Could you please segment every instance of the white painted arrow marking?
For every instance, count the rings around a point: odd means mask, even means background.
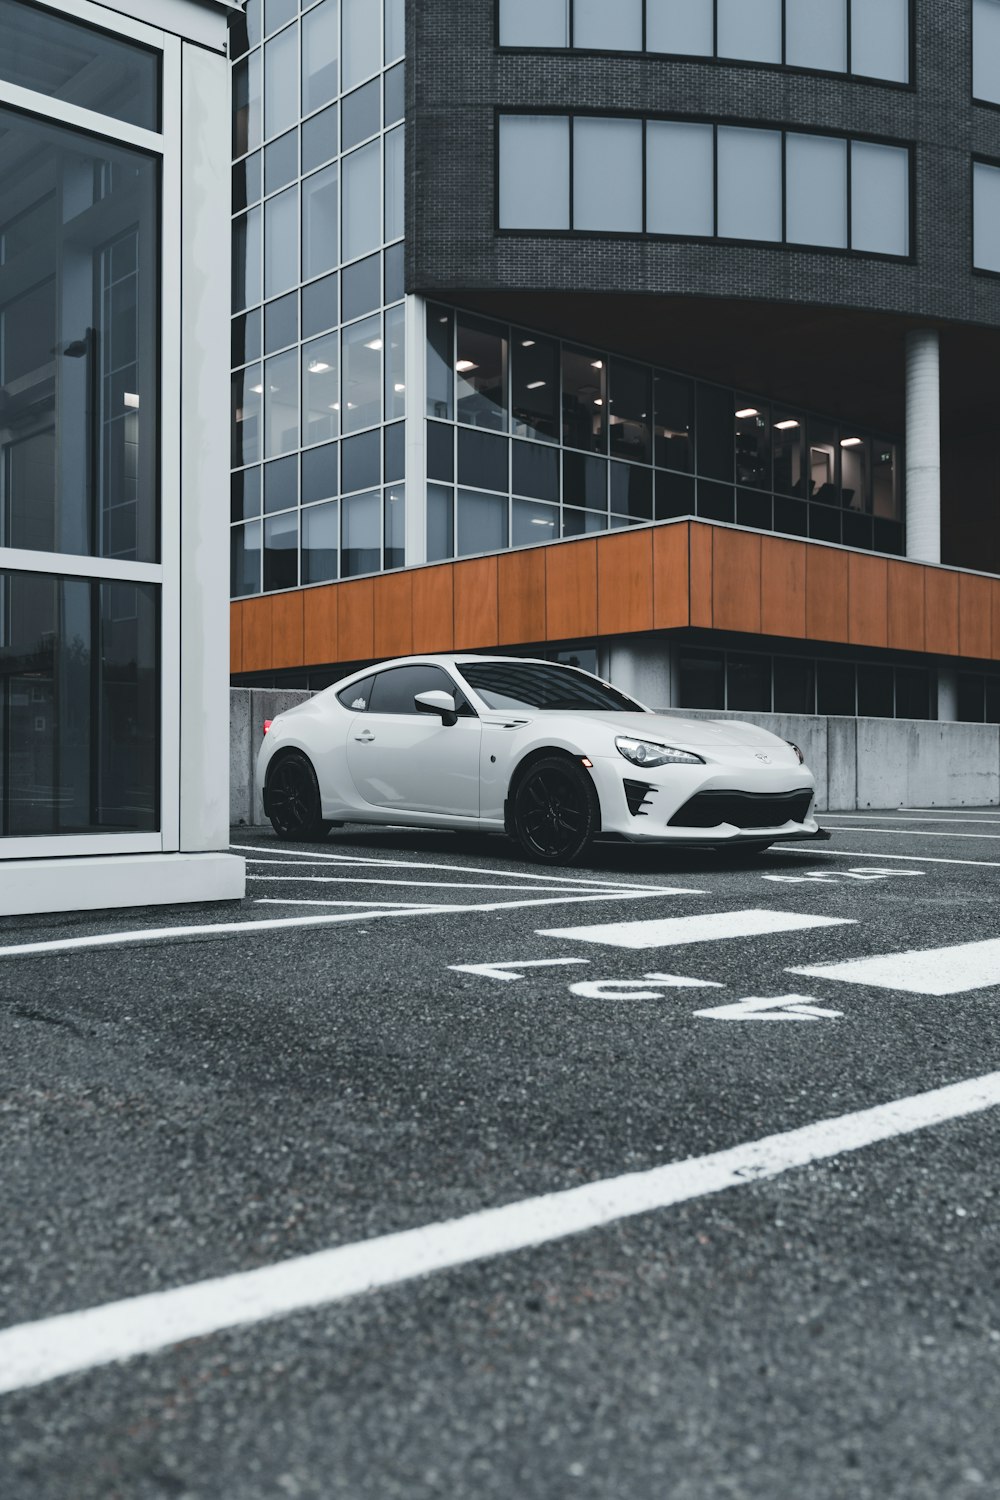
[[[734,1003],[695,1012],[696,1017],[718,1020],[751,1021],[804,1021],[813,1022],[823,1018],[839,1018],[844,1013],[818,1006],[812,996],[787,995],[775,997],[747,997]]]
[[[506,962],[492,964],[448,965],[451,970],[473,974],[506,982],[525,978],[524,974],[516,971],[547,967],[588,964],[589,960],[576,958],[563,957],[535,960]]]
[[[721,983],[661,973],[649,973],[636,980],[583,981],[570,985],[570,994],[589,999],[628,1000],[643,1001],[663,998],[662,990],[671,988],[726,987]],[[656,985],[656,989],[644,988],[644,985]]]

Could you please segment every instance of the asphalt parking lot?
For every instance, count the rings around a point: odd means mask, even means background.
[[[263,828],[233,834],[249,861],[248,899],[240,905],[0,920],[4,1212],[0,1224],[0,1492],[6,1500],[227,1500],[509,1497],[719,1498],[1000,1496],[1000,1244],[1000,1030],[1000,810],[906,810],[824,816],[833,843],[771,852],[747,870],[710,855],[599,845],[585,866],[560,872],[524,864],[505,841],[363,828],[334,833],[324,845],[282,846]]]

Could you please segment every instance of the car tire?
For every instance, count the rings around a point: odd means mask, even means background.
[[[281,840],[306,842],[323,840],[333,824],[323,819],[320,792],[314,768],[306,756],[298,751],[291,751],[275,764],[267,776],[268,816],[275,833]]]
[[[525,854],[533,861],[553,865],[568,865],[579,862],[600,826],[599,803],[592,780],[583,768],[567,756],[551,755],[535,760],[519,777],[511,795],[511,831]]]

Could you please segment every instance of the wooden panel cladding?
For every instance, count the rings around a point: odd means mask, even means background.
[[[992,648],[991,602],[993,586],[992,579],[961,573],[958,578],[959,590],[959,654],[965,657],[989,658]]]
[[[958,606],[958,575],[941,569],[928,568],[924,570],[925,614],[925,648],[928,653],[950,655],[957,654],[959,649]]]
[[[538,548],[502,554],[498,557],[498,643],[527,643],[544,640],[546,632],[546,583],[545,551]]]
[[[496,646],[499,642],[497,593],[498,583],[497,556],[491,556],[454,564],[454,640],[456,649],[472,650]]]
[[[713,531],[713,623],[715,628],[745,633],[759,634],[761,630],[761,537],[757,534],[735,530],[718,529]]]
[[[806,543],[764,536],[761,540],[761,630],[763,634],[777,637],[802,638],[806,635]]]
[[[563,544],[546,549],[546,640],[561,640],[592,636],[597,633],[597,541],[587,540]]]
[[[1000,580],[700,522],[676,523],[416,569],[235,602],[231,607],[231,660],[233,674],[350,663],[413,653],[510,647],[692,627],[779,639],[784,638],[1000,661]]]
[[[653,624],[656,629],[686,628],[690,621],[689,526],[685,523],[655,528],[652,534],[653,560]]]
[[[653,573],[652,534],[648,529],[638,532],[623,532],[602,537],[597,543],[597,590],[598,634],[607,635],[647,631],[653,629]]]
[[[848,553],[827,547],[808,546],[806,554],[806,638],[832,642],[848,641]]]
[[[851,644],[885,648],[888,637],[888,573],[886,559],[856,554],[848,554],[849,617],[849,637]]]
[[[887,566],[888,648],[921,652],[925,650],[924,569],[917,564],[889,561]]]

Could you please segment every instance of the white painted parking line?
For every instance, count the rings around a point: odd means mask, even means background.
[[[467,866],[456,861],[447,863],[410,861],[401,859],[387,859],[298,851],[286,858],[278,858],[276,850],[267,846],[236,845],[229,846],[237,852],[253,852],[273,855],[270,861],[249,860],[248,863],[295,863],[313,861],[338,865],[381,868],[410,871],[417,870],[435,870],[461,874],[477,874],[518,881],[538,881],[538,874],[493,867],[481,867]],[[648,889],[631,881],[610,877],[606,879],[553,875],[544,878],[567,888],[578,887],[606,888],[612,884],[617,889]]]
[[[844,831],[855,832],[864,832],[886,836],[909,837],[936,837],[967,840],[988,840],[995,841],[1000,839],[1000,831],[994,834],[978,833],[959,833],[948,830],[938,831],[925,828],[917,829],[890,829],[848,824],[839,825],[832,822],[832,828],[842,827]],[[830,823],[830,818],[824,815],[824,823]]]
[[[912,950],[851,960],[841,963],[790,968],[785,972],[924,995],[943,996],[959,994],[1000,984],[1000,938],[938,948]]]
[[[850,813],[843,812],[820,815],[827,821],[832,818],[841,819],[849,819],[852,823],[864,819],[869,820],[874,816],[881,822],[909,822],[947,824],[952,823],[976,823],[995,826],[998,819],[989,817],[945,816],[931,816],[921,817],[898,814]]]
[[[733,1003],[694,1012],[695,1018],[743,1022],[807,1022],[814,1023],[820,1020],[842,1018],[842,1012],[819,1006],[813,997],[792,994],[776,997],[747,997]]]
[[[316,884],[336,883],[351,885],[363,885],[416,887],[427,890],[448,889],[500,891],[512,894],[522,891],[543,891],[551,894],[566,893],[569,888],[561,884],[543,883],[513,887],[508,885],[491,883],[433,880],[408,880],[389,877],[365,878],[351,875],[337,876],[280,876],[248,874],[246,880],[257,882]],[[605,888],[609,894],[618,894],[621,888],[610,883]],[[658,894],[671,894],[671,888],[656,888]],[[653,887],[643,887],[642,890],[653,890]],[[632,893],[626,887],[626,894]]]
[[[564,966],[575,966],[588,965],[590,961],[586,959],[563,957],[518,961],[507,961],[500,963],[468,964],[449,965],[448,969],[494,979],[503,982],[512,982],[525,978],[523,970]]]
[[[1000,862],[991,861],[927,856],[923,854],[907,856],[882,852],[874,853],[867,851],[847,851],[826,847],[823,852],[823,858],[858,858],[901,861],[911,865],[918,861],[921,865],[930,863],[948,865],[970,866],[978,868],[1000,868]],[[815,853],[796,849],[780,848],[770,852],[815,860]]]
[[[771,1136],[708,1155],[488,1209],[460,1218],[289,1259],[274,1265],[11,1327],[0,1333],[0,1392],[8,1393],[140,1355],[151,1354],[187,1340],[342,1301],[434,1273],[537,1246],[738,1187],[774,1179],[784,1173],[982,1112],[1000,1105],[1000,1072]]]
[[[787,932],[841,925],[856,925],[853,919],[839,918],[756,909],[728,912],[708,913],[685,917],[618,922],[540,931],[541,936],[570,939],[633,949],[673,946],[735,938],[764,936]]]

